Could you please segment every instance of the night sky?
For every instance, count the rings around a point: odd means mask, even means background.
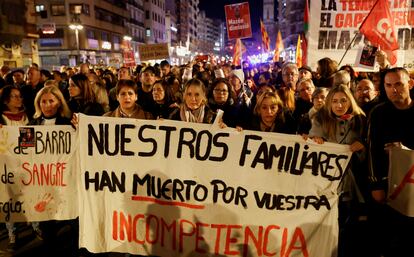
[[[224,7],[225,5],[237,3],[246,2],[247,1],[239,0],[200,0],[199,5],[199,9],[205,11],[207,17],[214,18],[219,18],[225,22],[225,18]],[[263,0],[248,0],[249,4],[253,33],[257,32],[260,27],[260,17],[262,16],[263,8]]]

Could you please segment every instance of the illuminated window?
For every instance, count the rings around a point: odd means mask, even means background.
[[[36,12],[40,12],[45,10],[45,6],[43,5],[36,5],[35,8]]]

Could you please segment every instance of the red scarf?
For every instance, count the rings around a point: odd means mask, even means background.
[[[13,113],[9,111],[4,111],[2,114],[6,116],[9,120],[18,121],[23,120],[26,115],[25,111],[23,111],[25,110],[21,111],[17,113]]]
[[[339,117],[338,118],[342,120],[350,120],[354,117],[353,116],[352,114],[345,114]]]

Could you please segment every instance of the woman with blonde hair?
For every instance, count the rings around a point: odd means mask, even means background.
[[[295,134],[295,123],[291,114],[284,106],[283,102],[276,93],[272,92],[265,92],[258,97],[257,102],[254,108],[253,113],[253,118],[247,129],[259,131],[269,132],[273,132],[291,134]]]
[[[35,112],[33,119],[30,123],[30,125],[70,125],[71,112],[65,100],[63,95],[58,87],[51,86],[53,87],[45,87],[40,90],[37,94],[34,102]]]
[[[202,81],[198,79],[192,79],[186,82],[183,97],[183,102],[180,106],[180,108],[171,113],[169,118],[173,120],[179,120],[187,122],[201,123],[205,123],[209,124],[213,123],[215,115],[208,106],[207,103],[206,89]]]
[[[96,102],[100,104],[103,108],[106,113],[110,110],[108,93],[105,86],[104,82],[94,73],[88,73],[87,76],[89,82],[91,87],[93,88],[96,100]]]

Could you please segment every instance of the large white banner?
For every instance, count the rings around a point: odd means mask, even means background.
[[[316,69],[318,60],[324,57],[328,57],[339,62],[353,38],[356,33],[356,38],[341,64],[342,65],[348,64],[353,66],[364,45],[364,37],[358,31],[361,24],[377,0],[312,0],[310,7],[308,51],[308,65]],[[394,17],[394,22],[398,39],[399,45],[397,66],[401,66],[408,69],[414,69],[414,7],[411,0],[390,0],[390,6],[391,12]],[[361,67],[356,70],[363,70]]]
[[[306,142],[299,136],[247,131],[237,132],[233,129],[216,130],[210,125],[168,121],[151,121],[115,118],[90,117],[81,115],[79,125],[81,166],[80,199],[80,245],[92,252],[127,252],[135,254],[163,256],[205,256],[209,254],[223,256],[336,256],[338,233],[337,186],[350,158],[349,146],[326,143],[322,145]]]
[[[403,214],[410,217],[414,217],[414,171],[414,151],[412,150],[396,148],[392,148],[390,152],[390,164],[388,177],[389,181],[388,204],[393,208]]]
[[[79,173],[77,134],[70,126],[27,126],[23,127],[3,126],[0,130],[0,221],[36,221],[73,219],[78,216],[78,204],[77,184]]]

